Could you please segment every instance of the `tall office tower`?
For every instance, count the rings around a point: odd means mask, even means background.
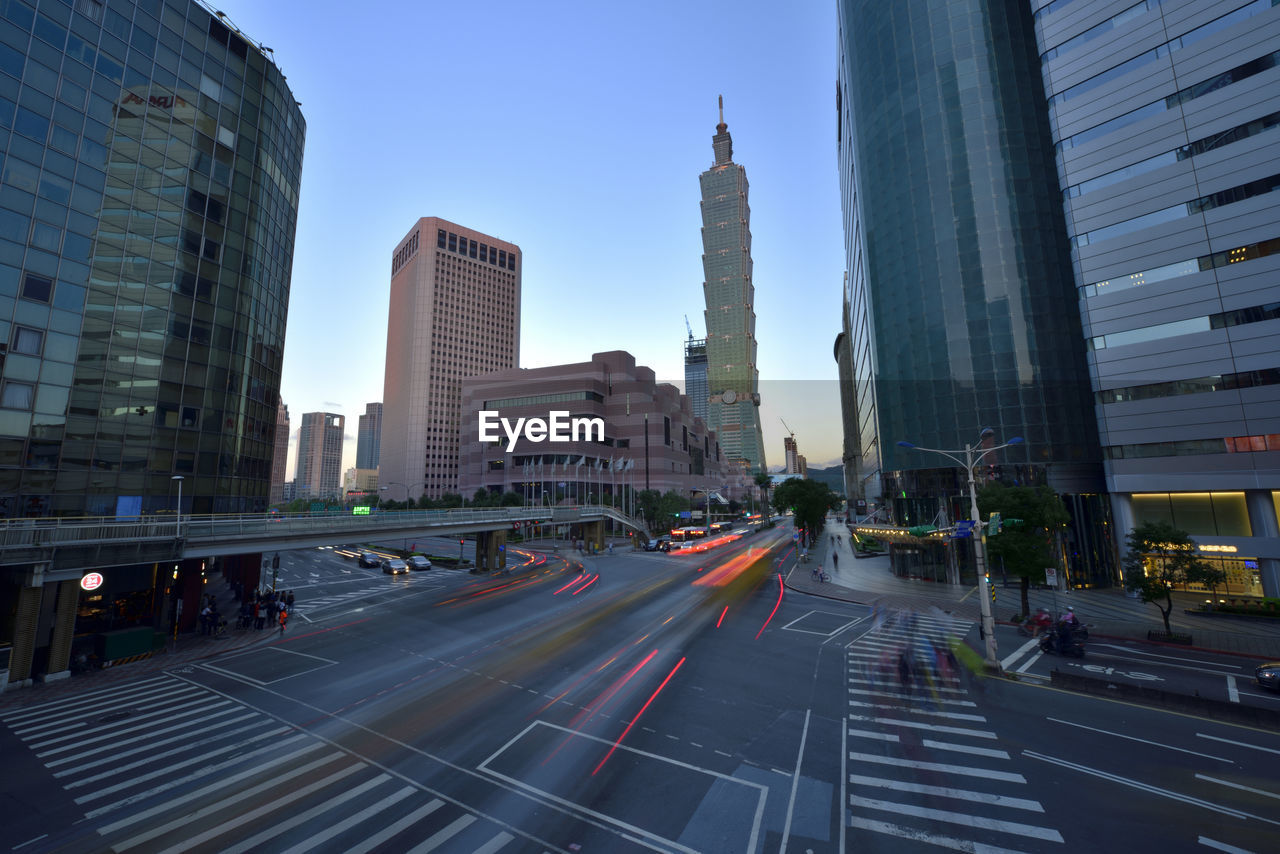
[[[785,473],[790,474],[798,474],[799,471],[797,463],[797,445],[793,436],[788,436],[783,438],[784,444],[785,468]]]
[[[271,476],[271,485],[269,503],[275,505],[282,503],[284,499],[284,486],[287,470],[287,463],[290,432],[290,421],[287,406],[281,401],[277,409]]]
[[[381,426],[383,407],[381,402],[366,404],[366,412],[358,418],[357,448],[356,457],[356,468],[362,470],[372,470],[379,468]]]
[[[991,427],[989,446],[1020,436],[1026,442],[988,456],[978,474],[983,479],[1000,475],[1023,484],[1046,483],[1066,497],[1074,522],[1066,549],[1072,582],[1105,583],[1116,579],[1110,544],[1096,540],[1106,532],[1100,458],[1078,311],[1036,53],[1031,9],[1024,0],[903,1],[839,0],[839,151],[848,271],[856,292],[850,302],[855,340],[865,322],[868,340],[854,346],[856,384],[869,375],[875,396],[873,441],[884,489],[898,522],[929,523],[944,509],[952,519],[968,514],[966,474],[941,455],[900,447],[898,441],[936,449],[962,449]],[[915,570],[945,576],[947,556],[939,551]]]
[[[700,175],[704,282],[708,400],[706,424],[720,439],[722,449],[730,462],[738,462],[757,472],[765,470],[765,456],[760,422],[755,323],[748,184],[744,168],[732,161],[732,141],[723,118],[723,102],[720,98],[720,120],[713,138],[714,165]]]
[[[396,500],[424,495],[433,499],[458,490],[459,434],[462,378],[518,366],[522,256],[518,246],[438,218],[421,218],[396,247],[391,260],[391,287],[384,386],[379,478],[384,497]]]
[[[297,464],[295,476],[296,490],[299,497],[320,498],[330,498],[339,496],[341,492],[341,465],[344,435],[345,418],[341,415],[322,412],[304,413],[299,434]]]
[[[706,339],[694,339],[691,334],[685,344],[684,352],[685,380],[685,395],[689,399],[695,416],[706,421],[706,416],[708,399]]]
[[[1036,1],[1035,24],[1075,274],[1113,513],[1121,537],[1136,524],[1163,519],[1191,533],[1224,571],[1232,592],[1280,595],[1280,540],[1276,499],[1280,485],[1280,198],[1280,52],[1280,10],[1272,0],[1187,0],[1133,4],[1086,0],[1065,4]]]
[[[181,475],[185,512],[263,511],[267,506],[305,128],[302,114],[279,69],[262,49],[193,1],[85,0],[66,2],[5,3],[0,54],[0,153],[4,165],[0,201],[0,516],[131,515],[175,510],[172,478]]]

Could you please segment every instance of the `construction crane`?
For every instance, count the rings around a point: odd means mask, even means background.
[[[688,340],[690,341],[694,340],[694,338],[687,314],[685,314],[684,317],[686,323],[686,327],[688,332]]]
[[[795,434],[780,415],[780,420],[789,433],[790,437],[794,440]]]

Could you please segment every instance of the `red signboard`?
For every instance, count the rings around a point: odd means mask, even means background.
[[[101,573],[91,572],[82,577],[80,584],[83,590],[90,591],[102,586],[104,579]]]

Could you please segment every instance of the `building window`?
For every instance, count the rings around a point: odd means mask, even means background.
[[[34,388],[32,384],[6,380],[0,390],[0,408],[23,410],[31,410],[33,404]]]
[[[13,352],[38,356],[42,354],[43,331],[21,326],[16,326],[13,333],[12,348]]]
[[[25,299],[48,303],[52,292],[52,280],[31,274],[27,274],[24,279],[21,297]]]

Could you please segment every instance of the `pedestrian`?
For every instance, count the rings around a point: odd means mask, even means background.
[[[256,599],[252,604],[254,625],[256,630],[263,630],[265,623],[265,615],[262,602]]]
[[[833,552],[832,556],[833,568],[833,572],[838,566],[838,554]]]
[[[283,634],[286,628],[288,613],[286,608],[282,607],[279,611],[278,620],[280,632]]]
[[[201,634],[204,635],[211,633],[211,609],[207,599],[206,599],[200,613]]]

